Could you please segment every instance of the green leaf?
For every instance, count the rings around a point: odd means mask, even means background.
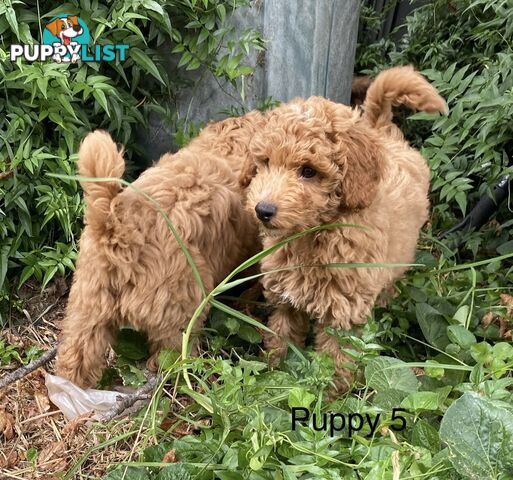
[[[438,310],[437,310],[427,303],[421,303],[416,305],[416,312],[417,320],[426,340],[432,345],[440,349],[444,349],[449,343],[449,339],[447,336],[447,323]]]
[[[226,9],[224,5],[223,4],[219,4],[216,6],[216,10],[219,17],[221,21],[221,23],[224,23],[226,16]]]
[[[143,0],[142,3],[144,7],[155,12],[161,14],[159,15],[164,15],[165,13],[162,7],[159,3],[154,0]]]
[[[172,368],[177,362],[180,358],[181,354],[175,350],[166,348],[167,349],[162,349],[159,353],[158,358],[159,366],[163,371],[168,370]]]
[[[146,469],[147,468],[142,467],[126,466],[120,465],[106,475],[102,480],[149,480],[150,478]]]
[[[148,73],[158,80],[164,85],[166,84],[154,62],[150,59],[148,55],[138,48],[134,47],[129,49],[131,58]]]
[[[7,271],[9,254],[10,252],[10,246],[8,245],[3,245],[0,251],[0,288],[3,286],[5,279]]]
[[[497,247],[496,249],[499,254],[502,255],[508,254],[513,252],[513,240],[511,240],[509,241],[504,243]]]
[[[260,343],[262,340],[262,336],[256,329],[251,326],[243,324],[239,326],[238,335],[244,340],[254,344]]]
[[[36,448],[32,447],[26,451],[26,457],[29,462],[32,462],[36,460],[38,455],[38,451]]]
[[[110,118],[110,114],[106,97],[106,96],[103,90],[97,89],[92,92],[94,97]]]
[[[435,392],[416,392],[407,396],[401,403],[401,407],[414,412],[422,411],[427,410],[437,410],[439,407],[439,395]]]
[[[15,11],[11,6],[7,6],[5,13],[5,16],[9,25],[16,36],[17,39],[20,40],[19,27]]]
[[[416,377],[411,368],[407,367],[405,363],[398,359],[391,357],[385,357],[383,356],[372,359],[365,368],[365,376],[368,386],[379,392],[384,390],[391,389],[412,393],[418,391],[418,382]]]
[[[215,474],[216,474],[216,478],[218,478],[221,480],[244,480],[244,477],[239,473],[238,473],[231,471],[216,471]]]
[[[450,453],[449,459],[457,472],[472,480],[496,480],[499,474],[513,474],[513,422],[513,414],[498,404],[486,398],[473,393],[466,393],[451,405],[442,419],[440,430],[440,439],[448,446]]]
[[[472,345],[476,343],[476,338],[473,333],[468,330],[462,325],[452,325],[447,328],[447,333],[449,338],[452,343],[456,343],[464,349],[469,349]]]
[[[149,352],[147,341],[143,334],[130,328],[122,328],[119,332],[113,350],[119,355],[131,360],[140,360],[148,356]]]
[[[415,424],[412,433],[412,443],[413,445],[425,448],[433,452],[438,452],[440,449],[440,440],[439,435],[437,430],[423,419],[419,419]]]
[[[475,361],[482,364],[488,364],[492,362],[493,358],[492,347],[486,342],[481,342],[471,346],[471,354]]]
[[[471,308],[467,305],[462,305],[456,312],[453,317],[453,319],[457,321],[460,325],[466,325],[470,309]]]
[[[288,404],[290,408],[299,407],[309,408],[311,404],[315,401],[316,397],[304,388],[297,387],[290,390],[288,397]]]

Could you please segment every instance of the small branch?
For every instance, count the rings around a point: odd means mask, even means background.
[[[44,365],[54,358],[57,352],[57,346],[55,346],[45,352],[41,357],[33,361],[27,365],[21,367],[0,379],[0,389],[4,388],[18,380],[19,380],[40,367]]]
[[[101,416],[100,420],[107,422],[117,417],[127,415],[136,411],[133,407],[134,407],[137,402],[137,407],[141,407],[143,403],[151,399],[153,391],[157,383],[158,376],[153,376],[148,379],[146,384],[133,393],[123,397],[119,396],[116,405]]]

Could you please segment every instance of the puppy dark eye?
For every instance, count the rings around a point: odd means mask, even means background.
[[[268,167],[269,163],[269,158],[262,158],[258,160],[258,163],[262,166],[266,168]]]
[[[300,176],[304,178],[310,178],[314,177],[317,173],[316,170],[311,167],[307,166],[303,166],[300,170]]]

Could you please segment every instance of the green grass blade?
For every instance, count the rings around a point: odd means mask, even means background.
[[[257,328],[263,329],[265,331],[274,334],[274,331],[268,328],[268,327],[254,319],[214,299],[210,299],[210,304],[216,308],[245,322]]]
[[[226,283],[237,274],[254,265],[270,254],[293,240],[300,238],[309,234],[324,230],[346,227],[368,229],[364,225],[337,223],[330,224],[322,225],[310,228],[292,235],[267,248],[256,254],[244,262],[230,273],[220,284],[221,285]]]
[[[270,270],[266,272],[263,272],[229,282],[223,285],[222,283],[212,291],[213,295],[217,295],[241,284],[270,274],[306,268],[337,268],[341,269],[360,268],[390,268],[413,267],[421,267],[425,266],[424,264],[390,263],[362,263],[358,262],[348,263],[338,263],[296,265],[293,266]]]

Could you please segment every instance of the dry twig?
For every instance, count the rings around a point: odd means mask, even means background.
[[[57,350],[57,346],[55,346],[45,352],[41,357],[33,361],[27,365],[21,367],[7,375],[0,380],[0,389],[4,388],[18,380],[19,380],[47,363],[55,357]]]
[[[100,420],[107,422],[117,417],[127,415],[135,411],[133,407],[137,402],[137,406],[140,407],[142,401],[146,402],[150,399],[157,383],[158,376],[151,376],[147,381],[147,383],[133,393],[123,397],[119,396],[115,406],[100,417]]]

